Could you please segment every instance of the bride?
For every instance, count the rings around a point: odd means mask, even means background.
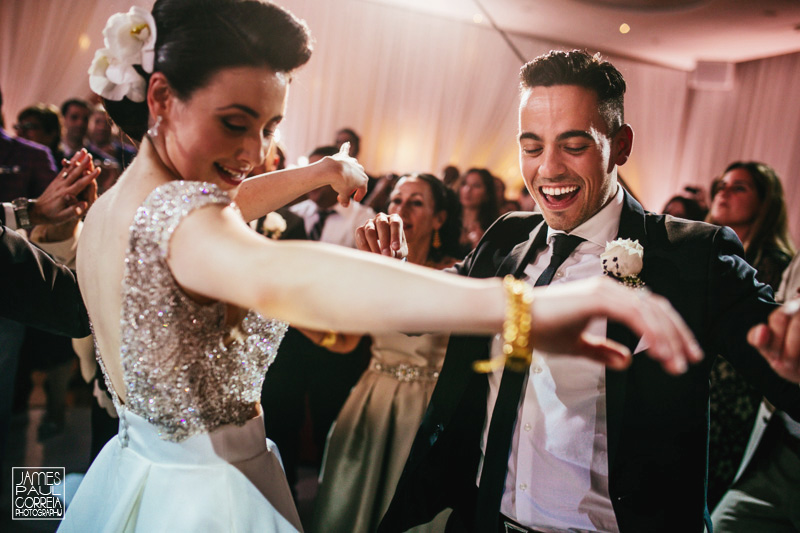
[[[244,179],[263,159],[268,142],[283,117],[292,71],[309,60],[311,49],[307,27],[283,8],[254,0],[156,0],[151,14],[139,8],[111,17],[104,31],[106,47],[96,53],[89,84],[103,97],[110,115],[125,132],[141,142],[139,154],[115,185],[98,200],[88,214],[78,250],[78,277],[93,326],[97,352],[120,418],[118,435],[105,446],[88,472],[66,514],[61,531],[298,531],[302,528],[275,450],[265,439],[259,398],[261,385],[288,322],[307,328],[350,332],[447,331],[493,334],[503,328],[506,305],[533,319],[531,336],[542,349],[589,356],[620,368],[630,360],[624,348],[580,335],[590,318],[609,315],[649,338],[653,354],[666,362],[692,358],[693,339],[675,313],[661,299],[602,280],[533,292],[537,302],[520,305],[498,280],[469,280],[370,254],[314,243],[272,242],[250,230],[246,223],[321,185],[332,184],[344,205],[365,195],[367,177],[359,164],[344,153],[303,168]]]

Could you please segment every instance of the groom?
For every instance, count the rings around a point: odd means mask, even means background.
[[[522,69],[519,139],[522,176],[544,215],[512,213],[495,222],[470,256],[454,268],[458,274],[482,278],[509,274],[532,281],[556,267],[552,285],[602,275],[601,255],[607,242],[617,238],[637,240],[643,248],[643,268],[635,273],[648,289],[667,298],[691,328],[707,357],[678,377],[665,373],[658,362],[638,354],[626,371],[612,371],[590,361],[533,353],[534,363],[511,395],[503,369],[487,376],[473,372],[471,361],[500,356],[500,339],[452,336],[441,374],[380,532],[398,532],[431,519],[443,508],[453,508],[447,531],[544,531],[701,532],[710,524],[705,498],[708,421],[708,372],[716,354],[722,354],[778,407],[800,420],[800,388],[778,377],[744,338],[750,327],[764,321],[775,306],[769,289],[755,281],[755,271],[744,262],[741,244],[729,229],[647,213],[617,182],[617,167],[625,163],[631,151],[634,133],[623,117],[624,78],[612,64],[580,51],[553,52],[529,62]],[[638,353],[649,348],[617,323],[596,322],[594,333],[608,336]],[[574,235],[573,250],[559,267],[549,263],[564,234]]]

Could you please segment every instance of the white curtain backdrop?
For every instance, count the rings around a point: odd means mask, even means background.
[[[498,34],[485,25],[468,24],[362,0],[278,0],[309,23],[317,48],[310,62],[294,76],[286,120],[280,129],[292,163],[318,145],[330,144],[338,127],[351,127],[362,135],[361,161],[370,173],[428,171],[438,174],[445,165],[454,164],[461,169],[483,165],[504,179],[515,192],[520,186],[516,143],[519,61]],[[626,118],[635,131],[634,154],[620,172],[648,209],[659,211],[669,197],[687,184],[707,185],[731,160],[756,159],[772,165],[783,179],[789,206],[800,204],[800,97],[800,53],[739,64],[733,91],[696,91],[688,88],[689,73],[608,55],[627,79]],[[3,0],[0,4],[0,87],[3,91],[6,126],[10,129],[20,108],[38,101],[57,104],[72,96],[89,97],[86,70],[102,40],[101,31],[108,16],[136,4],[150,9],[153,0]],[[518,35],[511,37],[525,56],[530,58],[562,45]],[[789,209],[795,242],[800,243],[800,213]]]

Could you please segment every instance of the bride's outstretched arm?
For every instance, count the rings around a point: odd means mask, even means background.
[[[353,158],[348,155],[349,143],[345,143],[339,153],[330,157],[326,157],[315,163],[302,167],[277,171],[252,177],[243,182],[238,191],[235,200],[246,221],[254,220],[289,203],[304,194],[321,186],[330,185],[339,193],[339,202],[346,206],[352,198],[359,202],[366,193],[368,178],[362,166]]]
[[[507,309],[501,279],[481,280],[461,277],[367,253],[321,243],[268,241],[246,227],[233,209],[210,206],[194,211],[175,229],[170,246],[169,265],[178,283],[188,290],[285,320],[301,327],[358,333],[444,331],[490,335],[501,330]],[[634,292],[602,277],[534,291],[532,338],[538,349],[558,353],[584,355],[618,368],[628,365],[631,356],[627,349],[608,340],[588,337],[584,330],[593,317],[608,317],[622,322],[649,341],[651,357],[659,360],[667,371],[678,373],[702,357],[691,332],[665,299],[642,291]]]

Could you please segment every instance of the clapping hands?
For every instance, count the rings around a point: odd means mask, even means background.
[[[97,198],[97,185],[96,180],[100,173],[100,169],[94,167],[91,155],[84,150],[80,150],[68,161],[62,161],[63,168],[54,178],[39,198],[36,199],[30,211],[31,222],[35,225],[44,224],[54,225],[72,221],[82,217]]]

